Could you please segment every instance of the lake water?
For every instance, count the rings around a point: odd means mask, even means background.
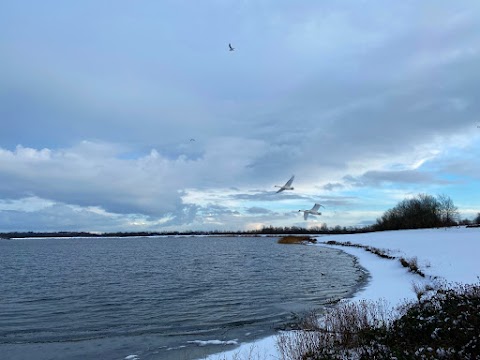
[[[259,237],[169,237],[165,238],[109,238],[31,239],[0,241],[0,355],[6,359],[83,359],[194,359],[233,348],[237,344],[270,335],[293,321],[297,315],[325,304],[329,299],[349,296],[366,277],[353,257],[337,250],[322,247],[277,244],[277,238]]]

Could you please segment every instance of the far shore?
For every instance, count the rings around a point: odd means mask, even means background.
[[[285,237],[289,236],[300,237],[313,237],[339,235],[345,235],[379,233],[385,232],[385,230],[375,230],[371,227],[367,226],[362,228],[352,227],[339,227],[323,229],[318,228],[306,229],[296,227],[285,229],[288,231],[282,231],[282,228],[265,228],[261,230],[237,231],[187,231],[179,232],[175,231],[171,232],[105,232],[73,231],[20,231],[0,232],[0,240],[20,239],[73,238],[141,238],[150,237],[154,238],[161,237],[242,237]],[[469,228],[479,228],[480,224],[471,224],[467,225],[454,225],[450,227],[443,227],[440,229]]]

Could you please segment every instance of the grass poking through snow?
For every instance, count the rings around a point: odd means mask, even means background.
[[[316,243],[316,239],[306,236],[287,236],[280,238],[278,241],[279,244],[299,244]]]

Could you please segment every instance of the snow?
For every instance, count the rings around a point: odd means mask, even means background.
[[[370,280],[366,287],[358,292],[351,300],[359,300],[363,299],[372,300],[384,299],[392,305],[400,304],[404,299],[412,299],[416,297],[413,287],[414,283],[420,284],[425,282],[444,281],[448,283],[474,283],[480,280],[480,263],[477,258],[480,254],[480,228],[462,228],[450,228],[394,231],[359,234],[318,236],[318,246],[327,246],[340,249],[357,257],[361,266],[367,269],[370,274]],[[271,336],[252,343],[243,343],[240,347],[230,351],[208,356],[205,360],[264,359],[282,359],[276,345],[277,337]],[[426,274],[425,278],[410,272],[399,263],[398,259],[384,259],[361,248],[351,247],[326,245],[321,243],[331,240],[364,245],[388,250],[388,254],[398,258],[403,257],[408,260],[416,257],[421,271]]]
[[[238,343],[237,339],[232,340],[225,341],[219,340],[205,340],[207,341],[202,340],[198,340],[188,341],[188,343],[193,343],[199,345],[197,346],[216,345],[237,345]]]

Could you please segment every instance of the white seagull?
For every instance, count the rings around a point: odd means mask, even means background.
[[[233,51],[236,49],[233,47],[232,46],[229,42],[229,51]]]
[[[273,187],[277,187],[281,188],[275,193],[279,193],[285,190],[294,190],[294,187],[291,186],[294,179],[295,175],[291,175],[293,176],[287,181],[285,185],[281,186],[276,185]]]
[[[300,212],[304,212],[304,220],[307,220],[309,214],[314,215],[321,215],[321,212],[318,212],[318,209],[321,207],[325,207],[322,205],[317,203],[316,202],[312,208],[313,209],[307,210],[297,210]]]

